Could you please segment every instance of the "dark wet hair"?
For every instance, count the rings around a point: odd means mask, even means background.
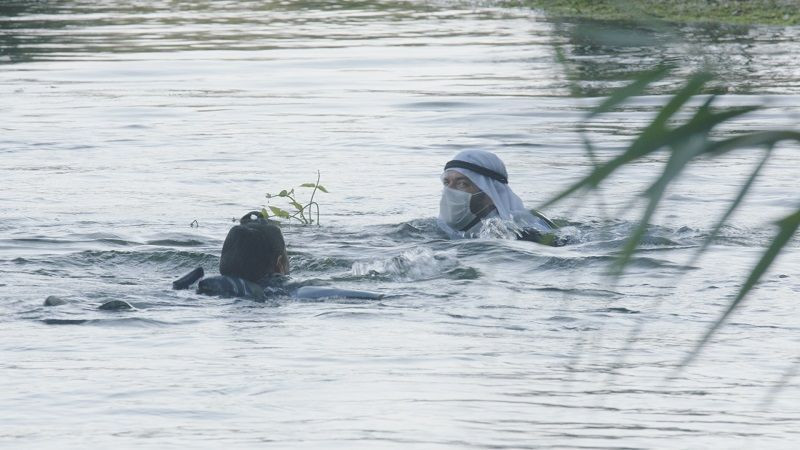
[[[256,282],[273,273],[279,256],[286,254],[285,242],[279,227],[264,220],[243,221],[241,225],[237,225],[231,228],[224,242],[220,261],[219,270],[222,275],[241,278],[249,281]]]

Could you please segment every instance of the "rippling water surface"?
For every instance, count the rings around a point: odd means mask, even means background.
[[[0,445],[16,448],[155,447],[445,447],[672,448],[791,447],[800,440],[800,385],[787,374],[797,365],[800,247],[795,240],[742,309],[719,334],[697,362],[669,381],[675,366],[732,297],[773,232],[769,222],[797,205],[799,157],[795,149],[781,148],[745,205],[707,256],[690,267],[685,265],[759,155],[745,152],[699,165],[674,189],[628,273],[614,286],[603,274],[635,222],[635,215],[612,216],[609,226],[596,198],[577,199],[548,209],[574,243],[559,249],[506,240],[446,241],[435,227],[441,166],[459,149],[478,147],[497,152],[508,164],[512,186],[531,207],[585,173],[589,166],[577,128],[584,112],[611,88],[660,60],[678,63],[678,72],[651,94],[587,127],[602,157],[618,151],[651,116],[683,74],[707,64],[715,68],[727,92],[720,105],[765,104],[765,108],[725,128],[722,134],[797,125],[800,114],[799,29],[702,27],[642,30],[637,45],[601,46],[574,32],[607,26],[582,22],[555,23],[531,10],[458,2],[124,2],[110,1],[4,2],[0,9],[0,233]],[[169,289],[171,280],[200,265],[213,274],[231,218],[266,204],[264,194],[315,180],[317,169],[330,194],[320,194],[322,227],[285,226],[294,278],[385,293],[384,300],[303,302],[283,297],[267,303],[205,297]],[[607,211],[625,211],[631,196],[661,166],[656,158],[624,170],[603,192]],[[130,302],[134,311],[100,311],[98,305],[113,299]],[[50,294],[69,301],[64,306],[41,306]],[[556,63],[557,47],[565,53],[566,64]]]

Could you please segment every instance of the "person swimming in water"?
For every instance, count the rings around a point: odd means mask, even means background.
[[[197,294],[227,297],[242,297],[262,301],[268,297],[289,296],[301,299],[344,298],[380,299],[382,295],[369,292],[339,289],[325,286],[304,286],[300,283],[292,282],[289,276],[289,260],[283,235],[279,226],[262,216],[260,212],[253,211],[242,217],[239,224],[230,229],[223,244],[219,267],[220,275],[203,278],[204,272],[202,268],[198,268],[173,283],[173,289],[186,289],[198,280]]]
[[[463,150],[450,161],[446,163],[441,178],[444,186],[440,203],[439,216],[437,222],[440,228],[452,239],[480,237],[482,231],[494,225],[501,224],[506,229],[514,233],[518,239],[525,240],[551,245],[564,245],[552,233],[557,229],[556,225],[539,212],[526,209],[522,201],[511,189],[508,184],[508,173],[502,160],[496,154],[483,150]]]
[[[283,234],[278,226],[261,217],[260,213],[250,212],[240,219],[240,224],[230,229],[223,244],[219,266],[221,276],[205,278],[199,281],[197,292],[201,294],[262,298],[266,289],[278,290],[285,284],[289,269],[289,261]]]

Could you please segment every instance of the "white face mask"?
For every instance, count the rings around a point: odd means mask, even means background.
[[[442,197],[440,201],[440,218],[446,223],[454,229],[458,231],[465,231],[468,226],[479,218],[471,209],[470,205],[473,195],[478,195],[483,193],[471,194],[463,191],[445,187],[443,190]]]

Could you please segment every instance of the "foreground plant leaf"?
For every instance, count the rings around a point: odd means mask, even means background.
[[[757,178],[767,161],[770,159],[772,146],[766,151],[764,156],[740,190],[737,196],[731,203],[726,212],[722,215],[709,235],[705,239],[686,266],[693,266],[699,258],[716,238],[719,234],[722,227],[727,221],[735,210],[737,209]]]
[[[778,221],[779,230],[773,240],[751,272],[735,298],[724,312],[706,332],[694,348],[679,365],[679,370],[692,362],[697,357],[713,335],[725,322],[728,318],[740,305],[747,295],[755,286],[774,261],[783,248],[792,238],[800,225],[800,208],[798,210]]]
[[[632,83],[615,91],[610,95],[599,105],[590,111],[586,119],[592,118],[592,117],[609,111],[633,97],[641,95],[650,84],[656,81],[663,79],[673,68],[672,66],[662,66],[650,71],[642,74]]]
[[[628,148],[623,154],[597,167],[587,176],[560,193],[545,202],[535,209],[541,209],[553,204],[583,189],[593,189],[614,172],[624,165],[648,155],[688,135],[699,131],[696,127],[688,128],[682,127],[666,132],[666,124],[681,107],[703,88],[702,87],[710,78],[709,74],[702,73],[694,76],[680,92],[671,98],[654,119]]]
[[[711,78],[707,73],[701,73],[692,77],[660,110],[652,121],[621,154],[605,162],[598,162],[591,141],[583,134],[585,147],[594,169],[586,176],[546,201],[541,207],[548,206],[580,191],[593,191],[617,169],[666,148],[671,152],[662,172],[642,194],[648,200],[645,209],[634,230],[609,271],[618,277],[627,266],[645,234],[649,224],[668,188],[692,162],[701,157],[715,158],[740,149],[766,148],[765,154],[695,255],[693,261],[706,250],[735,210],[739,207],[771,155],[773,147],[782,140],[800,142],[800,133],[788,130],[775,130],[751,133],[720,140],[712,140],[711,134],[716,126],[758,109],[755,105],[715,111],[710,107],[715,96],[709,96],[688,120],[680,126],[670,128],[669,124],[676,122],[676,114],[692,99],[699,95],[703,87]],[[800,210],[778,221],[779,230],[726,310],[708,330],[679,366],[679,370],[692,362],[716,332],[753,289],[781,251],[797,232],[800,221]],[[644,92],[648,85],[666,75],[665,68],[657,68],[613,94],[588,114],[586,120],[611,110],[631,98]]]

